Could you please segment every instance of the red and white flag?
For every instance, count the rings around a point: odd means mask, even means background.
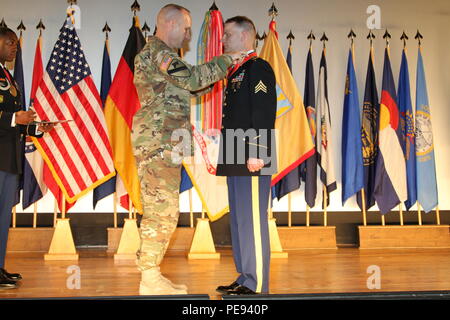
[[[36,91],[34,107],[40,120],[54,121],[69,120],[70,121],[59,124],[49,133],[40,139],[34,139],[35,144],[42,155],[53,177],[68,203],[72,203],[91,190],[115,175],[110,144],[108,136],[100,97],[92,76],[89,66],[86,61],[81,44],[70,18],[68,18],[61,29],[59,37],[55,45],[46,69]]]

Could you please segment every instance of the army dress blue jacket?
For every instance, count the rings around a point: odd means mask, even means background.
[[[0,171],[2,171],[14,174],[22,174],[23,163],[24,145],[25,141],[24,136],[28,135],[32,136],[41,137],[43,134],[36,134],[36,125],[18,125],[12,126],[12,122],[14,113],[22,110],[21,107],[21,94],[18,86],[13,79],[12,75],[0,65],[0,148],[1,152],[0,159]]]
[[[275,124],[277,105],[276,82],[274,73],[269,63],[255,55],[250,58],[228,76],[223,103],[221,136],[219,156],[216,176],[248,176],[271,175],[277,173],[275,139]],[[250,172],[247,167],[247,161],[250,157],[263,159],[265,164],[264,169],[257,172]]]

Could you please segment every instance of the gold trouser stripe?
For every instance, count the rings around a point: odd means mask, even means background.
[[[256,288],[256,292],[260,293],[262,289],[263,275],[263,269],[262,246],[261,231],[260,220],[259,197],[259,176],[252,176],[252,182],[251,180],[252,190],[252,207],[253,223],[253,227],[255,246],[256,267],[257,283]]]

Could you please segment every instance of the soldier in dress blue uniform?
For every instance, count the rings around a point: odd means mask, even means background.
[[[27,135],[39,137],[53,128],[53,124],[47,124],[38,126],[30,124],[35,120],[35,111],[23,111],[21,104],[21,93],[17,84],[5,66],[5,63],[13,61],[16,56],[18,41],[16,34],[10,28],[0,27],[0,149],[2,153],[0,160],[0,289],[8,289],[17,288],[17,281],[22,279],[21,275],[16,273],[8,273],[4,268],[6,249],[12,209],[19,182],[19,175],[22,174],[22,165],[24,149],[23,139]]]
[[[257,56],[255,51],[256,31],[253,22],[246,17],[238,16],[226,20],[223,39],[225,51],[245,51],[248,55],[229,71],[223,106],[221,145],[216,175],[227,176],[233,254],[237,272],[241,274],[231,285],[218,287],[217,291],[226,294],[236,295],[262,293],[269,293],[269,283],[270,245],[268,226],[268,210],[271,177],[276,171],[275,135],[274,131],[277,103],[275,75],[269,63]]]

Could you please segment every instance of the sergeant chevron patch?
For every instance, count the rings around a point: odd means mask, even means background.
[[[266,86],[262,81],[261,79],[258,84],[255,87],[255,93],[259,93],[257,92],[262,91],[265,93],[267,93],[267,88]]]

